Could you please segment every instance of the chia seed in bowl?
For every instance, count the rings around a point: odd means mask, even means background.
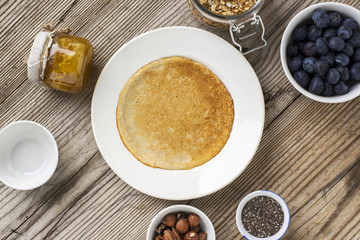
[[[286,232],[290,222],[290,213],[286,203],[278,194],[265,190],[261,190],[250,193],[240,201],[236,214],[236,223],[241,234],[248,240],[276,240],[281,238]]]

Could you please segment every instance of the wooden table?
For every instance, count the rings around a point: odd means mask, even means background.
[[[210,31],[230,41],[229,32],[214,30],[200,23],[189,9],[186,1],[165,0],[157,1],[75,1],[12,1],[0,0],[0,129],[17,120],[33,120],[46,126],[54,135],[59,147],[59,163],[55,174],[45,185],[30,191],[14,190],[0,183],[0,238],[5,239],[145,239],[148,224],[156,213],[167,206],[182,203],[197,207],[206,213],[213,222],[218,240],[242,239],[235,222],[235,211],[240,200],[248,193],[260,189],[268,189],[281,195],[287,201],[291,214],[291,223],[284,239],[360,239],[360,120],[360,98],[341,104],[324,104],[308,99],[295,90],[287,80],[280,64],[279,47],[283,31],[292,17],[303,8],[320,1],[267,0],[260,12],[266,28],[267,47],[246,57],[257,73],[264,93],[266,112],[265,125],[262,140],[255,156],[245,171],[227,187],[208,196],[186,201],[170,201],[150,197],[130,187],[109,168],[98,150],[92,132],[90,112],[92,95],[99,74],[113,53],[132,38],[150,30],[167,26],[190,26]],[[43,89],[28,81],[25,60],[29,53],[35,34],[51,19],[58,28],[70,26],[74,34],[89,39],[94,47],[94,62],[89,84],[83,92],[75,95]],[[341,1],[359,9],[360,2],[356,0]]]

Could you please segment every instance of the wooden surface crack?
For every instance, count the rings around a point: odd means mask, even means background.
[[[329,192],[341,181],[355,168],[359,168],[360,170],[360,159],[358,159],[353,165],[346,169],[341,173],[327,185],[323,188],[327,190],[321,190],[323,193],[321,197],[315,201],[312,205],[315,205],[322,200],[325,195]],[[294,231],[292,233],[289,237],[290,239],[296,234],[298,230],[302,228],[307,222],[316,217],[317,214],[319,213],[331,203],[333,199],[335,199],[339,193],[337,192],[332,198],[328,200],[326,204],[324,205],[302,224],[298,226],[298,228]],[[335,211],[331,216],[326,218],[326,222],[325,223],[320,230],[315,236],[318,236],[321,232],[325,230],[330,223],[331,222],[338,216],[339,212]],[[360,179],[357,180],[359,180],[355,185],[348,189],[346,196],[350,194],[354,194],[358,191],[351,191],[355,188],[360,184]],[[309,201],[295,211],[291,213],[291,216],[297,215],[297,212],[303,209],[310,201]],[[314,200],[315,196],[319,194],[319,192],[316,192],[310,200]],[[312,227],[312,228],[307,231],[310,232],[315,226]],[[358,174],[358,171],[353,171],[357,174]],[[348,199],[345,196],[344,199]]]
[[[56,28],[60,23],[64,22],[64,20],[70,12],[75,5],[77,4],[78,0],[74,0],[64,13],[59,17],[59,21],[58,22],[55,26]]]
[[[267,129],[278,119],[283,115],[281,114],[284,114],[292,105],[301,95],[302,94],[299,94],[295,97],[294,97],[290,103],[278,113],[278,115],[274,118],[265,126],[264,127],[263,132]]]
[[[339,215],[342,211],[345,206],[346,208],[346,203],[351,199],[353,195],[358,194],[358,190],[356,190],[360,185],[359,171],[360,169],[360,159],[357,160],[357,161],[349,170],[343,177],[349,173],[353,170],[355,172],[356,176],[353,177],[356,179],[351,185],[347,187],[347,190],[345,196],[343,197],[343,201],[339,202],[337,206],[337,210],[333,212],[330,216],[326,217],[326,221],[319,231],[315,236],[315,237],[319,236],[322,232],[326,231],[331,224]],[[351,176],[348,182],[353,180]]]
[[[298,212],[299,211],[311,202],[320,192],[324,192],[324,189],[327,189],[323,195],[324,196],[328,192],[339,182],[360,162],[360,159],[359,159],[352,165],[345,169],[341,172],[331,181],[327,184],[321,189],[320,189],[312,195],[313,196],[301,206],[299,206],[297,210],[292,212],[292,215],[296,215]],[[342,152],[346,151],[345,150],[344,148],[344,150],[338,153],[337,156],[340,156]],[[360,136],[353,141],[354,142],[360,138]],[[311,184],[311,183],[312,182],[308,183]]]
[[[5,96],[4,97],[2,100],[0,98],[1,103],[0,101],[0,107],[1,109],[1,105],[16,92],[26,81],[28,79],[26,78],[19,83],[21,84],[19,84],[13,89]],[[0,96],[1,98],[1,94]]]
[[[22,234],[18,232],[22,225],[26,223],[43,205],[51,199],[54,198],[62,193],[62,192],[67,186],[69,182],[71,182],[72,179],[81,172],[84,168],[96,155],[99,151],[97,150],[82,167],[71,177],[63,184],[63,187],[58,190],[58,194],[49,194],[49,197],[44,201],[30,214],[29,213],[29,217],[24,220],[19,226],[14,229],[11,229],[11,233],[2,239],[5,240],[10,237],[14,233],[22,235]],[[80,194],[69,208],[71,208],[73,205],[75,203],[85,194],[87,193],[85,192],[82,193],[84,194]],[[65,211],[66,213],[69,209],[66,211]]]

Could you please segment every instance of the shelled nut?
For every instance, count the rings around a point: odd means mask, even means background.
[[[164,217],[162,222],[159,224],[155,230],[157,234],[154,240],[207,240],[207,236],[206,232],[203,232],[200,225],[200,217],[192,212],[188,214],[181,212],[178,213],[172,213],[168,214]]]
[[[164,231],[163,235],[163,239],[166,240],[176,240],[176,239],[172,231],[168,229]]]
[[[177,221],[177,219],[175,215],[173,214],[168,214],[168,216],[167,214],[163,220],[163,222],[166,226],[170,227],[174,227]]]
[[[173,227],[172,226],[172,231],[174,236],[176,240],[182,240],[182,238],[178,231]]]
[[[184,240],[199,240],[199,238],[198,234],[194,231],[191,231],[187,232],[184,236]]]
[[[176,229],[180,234],[184,234],[188,232],[189,228],[189,224],[187,219],[180,219],[176,224],[175,229],[176,227]]]
[[[200,224],[200,220],[199,216],[193,213],[189,215],[188,218],[188,222],[190,227],[195,227],[199,225]]]
[[[163,240],[163,237],[161,235],[157,235],[155,239],[156,240]]]
[[[196,225],[198,226],[192,227],[189,229],[196,232],[199,232],[201,230],[200,225]]]
[[[207,238],[207,233],[205,232],[200,232],[199,234],[198,232],[199,240],[206,240]]]

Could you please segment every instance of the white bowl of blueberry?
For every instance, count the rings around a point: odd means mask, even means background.
[[[299,12],[289,23],[284,32],[281,43],[280,52],[283,69],[288,79],[295,88],[304,95],[316,101],[327,103],[338,103],[347,101],[355,98],[360,95],[360,11],[350,6],[339,3],[328,2],[313,5]]]

